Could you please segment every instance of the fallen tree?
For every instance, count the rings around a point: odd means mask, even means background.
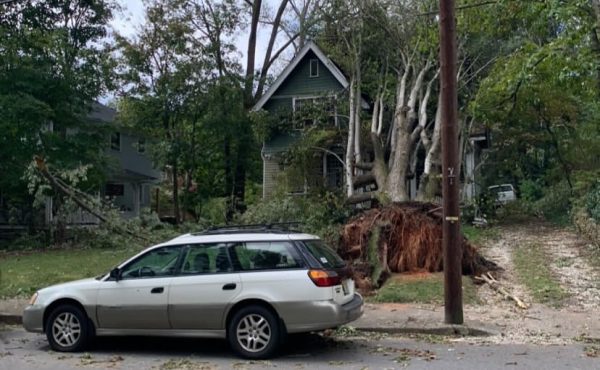
[[[36,155],[34,158],[36,169],[39,173],[48,183],[54,191],[70,199],[83,210],[95,217],[101,222],[109,226],[113,231],[122,235],[132,236],[144,241],[149,241],[146,237],[132,232],[124,227],[120,224],[114,222],[109,215],[113,211],[109,205],[105,204],[99,199],[95,199],[89,195],[75,188],[70,186],[58,177],[53,175],[49,170],[44,158]]]
[[[359,288],[366,290],[378,287],[392,273],[413,272],[420,271],[437,272],[443,270],[442,231],[442,209],[438,204],[415,202],[402,202],[368,210],[350,220],[343,228],[340,243],[340,255],[346,260],[352,261],[356,281]],[[462,237],[462,271],[464,275],[479,275],[492,271],[500,270],[499,266],[480,255],[475,247]]]

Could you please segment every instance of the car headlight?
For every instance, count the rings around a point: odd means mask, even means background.
[[[30,305],[36,304],[35,303],[38,297],[38,292],[37,292],[35,293],[34,293],[30,299],[29,304]]]

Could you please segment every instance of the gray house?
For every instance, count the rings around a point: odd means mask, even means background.
[[[106,153],[109,158],[109,171],[106,182],[99,190],[98,195],[104,199],[113,203],[120,211],[123,218],[139,217],[141,209],[150,207],[151,199],[151,187],[160,181],[161,172],[154,168],[153,164],[147,153],[147,144],[144,138],[129,131],[115,128],[107,137],[107,146]],[[94,103],[88,117],[90,124],[111,125],[115,122],[116,110],[99,103]],[[68,216],[68,224],[93,224],[98,222],[97,218],[80,209]],[[52,198],[47,198],[45,208],[45,221],[47,225],[52,222],[53,214]]]
[[[337,126],[347,124],[345,116],[337,112],[337,101],[343,98],[349,85],[349,81],[332,60],[326,56],[320,48],[313,42],[308,42],[292,60],[252,109],[254,111],[265,110],[272,114],[287,112],[295,113],[310,105],[318,105],[329,113],[331,125]],[[298,138],[301,127],[293,127],[286,132],[279,132],[275,136],[264,142],[261,154],[263,161],[263,198],[267,197],[273,193],[276,184],[281,175],[286,169],[283,155]],[[315,153],[315,168],[312,168],[314,177],[321,179],[320,185],[331,187],[342,187],[344,179],[343,172],[343,167],[337,157],[344,158],[344,148],[340,145],[333,145],[327,148],[328,152]],[[306,178],[302,179],[295,178],[292,183],[287,184],[287,190],[291,193],[304,193],[309,185]],[[295,124],[300,125],[312,124],[309,120]],[[368,108],[368,104],[362,100],[363,107]]]
[[[107,183],[100,187],[95,195],[111,201],[120,209],[122,217],[127,218],[138,216],[143,208],[150,207],[150,198],[151,187],[161,180],[162,173],[155,168],[147,152],[148,148],[144,138],[130,131],[116,130],[106,136],[106,153],[109,158],[109,164],[110,170],[107,174]],[[9,204],[4,200],[0,188],[0,230],[18,230],[27,227],[22,224],[26,218],[31,218],[37,224],[45,223],[47,225],[53,222],[55,206],[52,197],[46,197],[43,212],[39,212],[24,206],[20,208]],[[90,112],[86,124],[113,127],[116,115],[115,110],[99,103],[94,103]],[[80,209],[67,216],[66,223],[71,224],[93,224],[98,223],[97,218]],[[54,125],[50,121],[43,130],[54,131]],[[68,135],[76,132],[77,128],[68,128],[64,134]],[[16,215],[11,220],[11,211]]]
[[[110,135],[107,151],[111,159],[111,170],[108,176],[107,182],[101,191],[101,195],[106,199],[110,199],[120,210],[124,218],[138,217],[141,209],[150,207],[151,189],[161,178],[161,172],[155,169],[147,151],[148,149],[146,139],[132,132],[124,130],[115,130]],[[88,117],[92,120],[102,123],[113,123],[116,115],[116,110],[97,103]]]

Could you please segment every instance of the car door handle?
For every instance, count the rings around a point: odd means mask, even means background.
[[[152,288],[151,293],[152,294],[160,294],[164,292],[164,287],[154,287],[156,288]]]
[[[225,284],[222,289],[225,290],[232,290],[236,289],[236,286],[238,286],[234,283],[228,283],[230,284]]]

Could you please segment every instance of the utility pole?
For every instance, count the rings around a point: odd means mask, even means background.
[[[443,230],[444,276],[445,322],[451,324],[463,324],[462,289],[462,241],[460,229],[459,191],[460,177],[459,179],[458,146],[457,111],[457,77],[456,72],[457,56],[455,10],[455,0],[440,0],[440,11],[439,15],[440,29],[441,105],[442,125],[442,154],[443,180],[442,184],[443,200]]]

